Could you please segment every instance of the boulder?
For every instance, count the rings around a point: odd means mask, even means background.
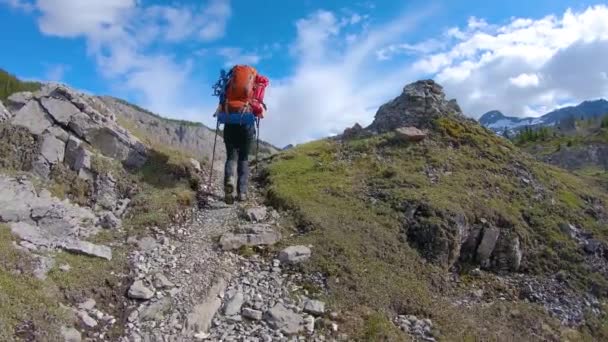
[[[261,225],[259,226],[251,226],[246,228],[246,233],[227,233],[222,236],[219,241],[220,245],[223,250],[233,250],[238,249],[243,246],[249,246],[272,245],[279,241],[281,238],[281,234],[275,231],[269,229]]]
[[[495,247],[499,237],[500,233],[499,229],[493,228],[484,228],[482,239],[477,249],[477,259],[483,268],[488,268],[490,265],[490,257]]]
[[[108,260],[112,260],[112,253],[110,248],[106,246],[98,245],[86,241],[78,240],[69,240],[65,241],[61,241],[57,242],[57,246],[70,252],[74,253],[87,255],[102,258]]]
[[[280,330],[282,332],[287,335],[294,335],[304,330],[303,322],[303,317],[300,315],[288,309],[282,304],[278,304],[269,310],[264,314],[264,319],[269,325],[271,327],[276,330]]]
[[[0,123],[8,120],[12,117],[10,113],[5,107],[2,102],[1,100],[0,102]]]
[[[154,295],[154,291],[151,290],[145,286],[142,280],[136,280],[130,287],[128,291],[128,296],[132,299],[147,300],[151,299]]]
[[[32,134],[39,135],[52,126],[52,122],[48,115],[43,110],[37,101],[30,101],[16,112],[11,121],[12,125],[21,126],[27,128]]]
[[[79,139],[74,136],[69,136],[66,143],[65,154],[64,160],[65,164],[73,170],[78,172],[83,169],[90,171],[93,154],[84,147],[84,143]]]
[[[289,264],[294,264],[303,262],[307,260],[311,257],[311,253],[312,253],[310,248],[305,246],[291,246],[282,250],[279,254],[279,259],[282,263]]]
[[[63,162],[64,158],[66,144],[62,141],[51,134],[46,133],[42,135],[42,141],[40,153],[50,164],[54,164]]]
[[[398,137],[406,141],[411,142],[417,142],[421,141],[425,139],[427,135],[425,132],[414,127],[400,127],[402,128],[397,128],[395,131]]]
[[[95,199],[95,203],[103,209],[112,211],[116,208],[118,200],[118,195],[116,192],[116,181],[111,174],[102,174],[96,178],[94,187],[95,191],[94,197]]]
[[[32,100],[34,96],[32,92],[18,92],[20,93],[15,93],[9,96],[6,102],[6,106],[9,111],[14,113],[18,111],[23,107],[31,100]]]
[[[52,98],[41,98],[40,103],[46,111],[54,120],[54,121],[63,126],[68,126],[73,116],[81,111],[70,102],[62,99]]]

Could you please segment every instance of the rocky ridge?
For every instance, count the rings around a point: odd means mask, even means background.
[[[92,178],[91,167],[92,149],[99,151],[103,156],[121,161],[127,166],[136,167],[142,166],[147,158],[147,151],[145,146],[135,137],[115,122],[115,117],[112,111],[96,98],[79,93],[65,86],[54,84],[47,84],[40,90],[33,93],[28,92],[12,94],[8,99],[7,106],[12,114],[11,124],[24,127],[41,140],[40,153],[34,161],[33,170],[36,174],[44,178],[48,178],[52,167],[58,163],[65,163],[84,178]]]

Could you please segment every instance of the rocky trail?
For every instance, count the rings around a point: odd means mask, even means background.
[[[310,248],[303,246],[288,247],[275,258],[266,258],[254,253],[252,247],[263,249],[280,240],[277,224],[278,213],[257,204],[256,198],[248,203],[230,206],[218,201],[210,202],[205,209],[192,209],[192,219],[185,224],[170,228],[168,232],[158,230],[157,234],[135,241],[139,249],[130,254],[134,275],[134,281],[128,293],[132,303],[126,326],[128,332],[122,341],[298,341],[302,340],[321,341],[329,340],[323,334],[315,333],[315,321],[326,312],[325,303],[293,294],[298,292],[303,275],[289,271],[289,265],[304,261],[311,255]],[[319,323],[325,323],[327,330],[337,330],[337,324],[319,319]],[[314,279],[321,284],[323,279]]]

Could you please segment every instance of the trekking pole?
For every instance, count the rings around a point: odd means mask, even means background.
[[[213,149],[212,155],[211,166],[209,174],[209,177],[207,185],[207,192],[212,195],[211,188],[212,178],[214,166],[215,157],[217,140],[218,132],[220,123],[219,122],[219,116],[218,116],[215,133]]]
[[[257,130],[257,134],[256,153],[256,162],[255,171],[257,174],[259,161],[258,157],[259,155],[259,150],[260,132],[260,118],[258,117],[256,121]]]

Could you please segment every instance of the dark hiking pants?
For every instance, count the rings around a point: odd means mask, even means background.
[[[249,173],[248,157],[255,135],[255,127],[251,125],[226,124],[224,130],[224,140],[226,148],[227,156],[225,167],[225,177],[224,182],[225,186],[232,186],[235,177],[234,172],[236,163],[237,175],[237,190],[239,194],[246,194],[247,192]]]

